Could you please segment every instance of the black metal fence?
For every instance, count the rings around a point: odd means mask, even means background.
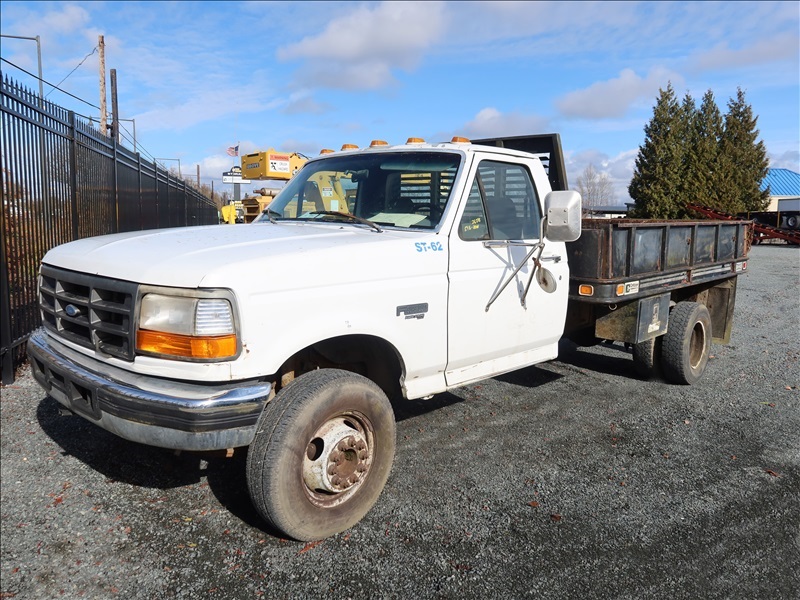
[[[2,87],[0,148],[2,152],[2,209],[0,215],[0,357],[3,384],[13,383],[15,368],[25,359],[25,343],[31,332],[39,326],[36,293],[38,266],[46,251],[59,244],[86,237],[118,232],[219,223],[218,211],[213,202],[185,182],[100,133],[90,122],[22,87],[1,73]]]

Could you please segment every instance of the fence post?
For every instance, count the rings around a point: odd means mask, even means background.
[[[68,111],[69,125],[69,159],[70,163],[69,167],[70,173],[70,195],[72,214],[72,230],[73,240],[77,240],[79,236],[79,220],[77,178],[77,141],[76,118],[74,111]]]
[[[118,146],[115,138],[112,136],[111,140],[113,152],[113,177],[114,199],[114,226],[113,233],[118,233],[120,230],[120,218],[119,195],[118,168],[119,163],[118,150]]]
[[[5,191],[7,186],[3,186],[3,204],[0,208],[0,337],[0,361],[2,369],[2,384],[7,385],[14,383],[14,354],[12,346],[11,321],[10,315],[11,307],[11,295],[8,274],[6,244],[6,206],[10,207],[11,203],[7,201]]]
[[[164,200],[165,210],[165,221],[166,227],[171,227],[172,218],[171,213],[171,202],[170,185],[169,172],[165,169],[164,173],[165,177],[165,196]]]
[[[154,161],[153,166],[154,175],[155,195],[155,209],[156,219],[155,228],[161,228],[160,213],[161,209],[160,204],[159,192],[158,169],[157,162]]]
[[[142,174],[142,166],[141,155],[137,152],[137,165],[138,195],[139,217],[139,230],[145,230],[144,223],[143,205]]]

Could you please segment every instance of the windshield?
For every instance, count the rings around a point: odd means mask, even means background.
[[[369,220],[373,225],[394,227],[433,229],[438,225],[450,194],[455,176],[461,161],[461,155],[453,153],[416,151],[412,152],[382,152],[334,156],[306,164],[271,203],[257,221],[279,220],[320,220],[359,223],[354,217]]]

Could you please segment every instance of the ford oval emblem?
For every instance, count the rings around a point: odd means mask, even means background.
[[[80,311],[79,308],[71,304],[67,304],[64,309],[67,315],[74,318],[80,315]]]

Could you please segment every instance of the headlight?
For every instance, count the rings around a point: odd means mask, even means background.
[[[136,349],[140,352],[163,356],[210,360],[229,358],[236,355],[238,347],[232,306],[229,300],[217,298],[198,298],[171,296],[155,293],[148,293],[142,297],[139,315],[139,323],[136,339]]]

